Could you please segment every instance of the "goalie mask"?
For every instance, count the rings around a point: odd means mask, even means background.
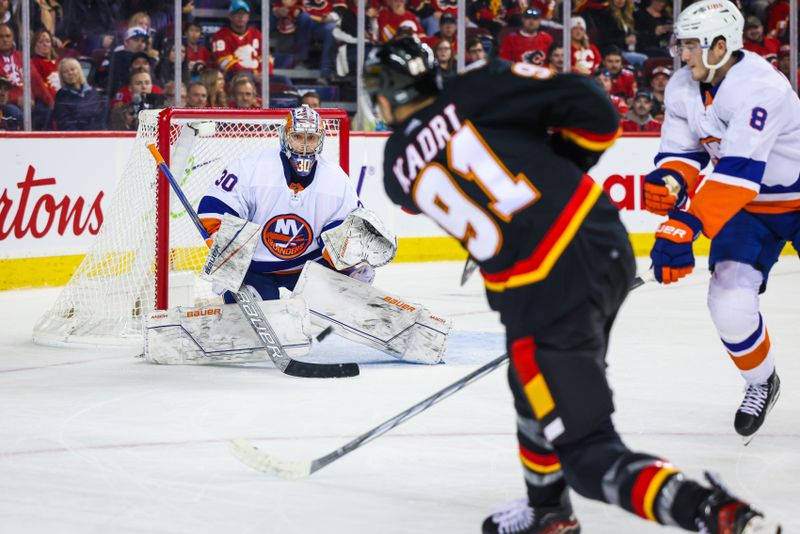
[[[284,124],[280,128],[280,147],[292,166],[299,176],[304,177],[310,174],[323,147],[325,133],[321,118],[317,112],[306,105],[292,109],[287,116]]]

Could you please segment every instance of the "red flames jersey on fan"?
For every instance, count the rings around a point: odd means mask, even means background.
[[[60,80],[58,74],[58,61],[35,56],[31,58],[31,65],[38,72],[42,79],[46,88],[54,99],[55,98],[55,94],[61,87]]]
[[[624,99],[612,94],[609,96],[612,103],[619,113],[621,117],[625,115],[629,112],[629,107]]]
[[[599,51],[594,44],[590,44],[588,49],[580,49],[573,44],[572,47],[572,59],[571,63],[573,67],[577,65],[583,65],[591,73],[595,71],[599,66],[601,62],[601,56]]]
[[[189,46],[186,47],[186,59],[188,63],[189,71],[192,72],[198,63],[203,64],[204,68],[211,65],[211,56],[209,51],[204,45],[198,45],[196,50]]]
[[[540,31],[531,37],[520,32],[514,32],[506,36],[501,45],[499,53],[499,57],[513,62],[525,62],[543,65],[545,61],[548,50],[553,41],[552,36],[545,32]]]
[[[616,75],[612,75],[611,80],[612,84],[611,91],[612,94],[625,98],[633,98],[637,90],[637,86],[634,74],[630,70],[623,69]]]
[[[396,34],[400,24],[408,21],[414,24],[415,28],[415,33],[424,35],[424,32],[417,17],[411,11],[406,11],[403,15],[399,15],[387,8],[380,11],[378,18],[378,25],[380,37],[382,42],[387,42],[393,39]]]
[[[112,107],[131,102],[132,98],[132,94],[129,85],[123,85],[115,94],[112,99]],[[156,85],[152,85],[151,93],[158,95],[164,94],[162,88]]]
[[[250,28],[242,35],[237,34],[227,25],[215,33],[212,39],[212,51],[215,62],[224,73],[243,71],[261,72],[261,32],[254,28]]]
[[[752,41],[745,39],[744,42],[744,49],[754,52],[763,57],[774,56],[776,57],[768,59],[776,59],[780,46],[780,40],[766,36],[762,42]]]
[[[320,21],[330,13],[332,9],[332,4],[326,0],[304,0],[303,5],[304,11],[308,13],[311,18],[316,21]]]
[[[0,55],[0,71],[4,73],[11,83],[8,99],[9,103],[16,104],[23,95],[22,57],[20,52],[15,50],[9,55]],[[40,102],[49,107],[54,106],[54,98],[46,88],[43,80],[38,71],[34,68],[31,73],[31,83],[32,93],[35,101]]]
[[[642,125],[631,119],[623,119],[621,122],[621,126],[624,132],[643,132],[660,133],[661,131],[662,123],[653,119],[651,119],[646,123]]]

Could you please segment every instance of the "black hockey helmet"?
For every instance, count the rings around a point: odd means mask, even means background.
[[[373,48],[366,61],[364,71],[364,88],[375,105],[375,95],[380,94],[387,98],[393,107],[404,105],[424,97],[435,95],[439,90],[436,72],[434,54],[428,46],[412,36],[391,41],[383,45]]]

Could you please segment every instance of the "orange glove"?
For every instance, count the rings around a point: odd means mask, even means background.
[[[664,168],[657,168],[646,176],[644,182],[644,206],[646,210],[659,215],[666,215],[672,208],[681,208],[685,205],[687,197],[686,188],[686,184],[682,176],[677,171]]]

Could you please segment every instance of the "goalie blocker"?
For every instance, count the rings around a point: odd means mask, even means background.
[[[398,359],[413,363],[435,364],[443,360],[446,348],[446,340],[452,325],[450,320],[432,314],[420,304],[411,303],[313,262],[305,265],[291,298],[272,301],[261,301],[259,305],[274,328],[281,344],[291,357],[303,356],[310,351],[313,331],[333,326],[335,334],[380,350]],[[171,310],[151,312],[146,319],[145,359],[153,363],[171,364],[243,363],[269,360],[268,355],[238,306],[234,304],[196,308],[179,307]]]

